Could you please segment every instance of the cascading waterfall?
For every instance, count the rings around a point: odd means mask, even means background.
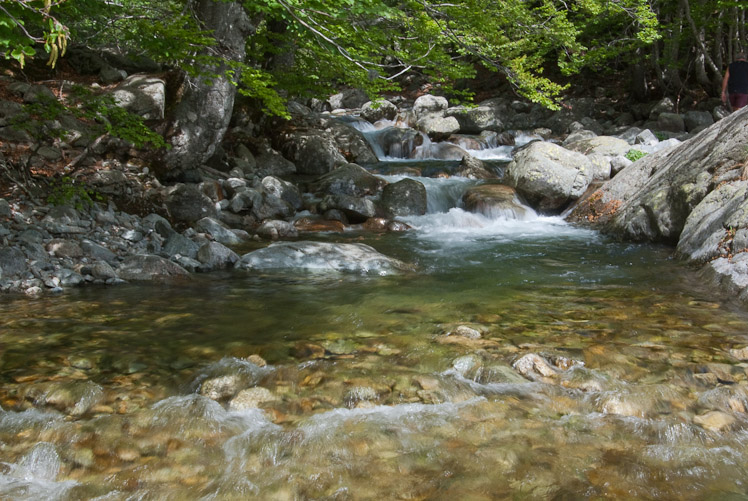
[[[512,205],[507,207],[487,207],[480,211],[470,212],[464,210],[462,197],[467,189],[483,182],[458,176],[444,177],[418,177],[398,175],[379,175],[391,184],[408,177],[414,179],[426,186],[427,200],[427,215],[403,218],[421,235],[427,238],[441,237],[451,241],[454,235],[460,235],[459,240],[475,238],[482,239],[493,235],[507,238],[512,234],[523,236],[531,233],[546,235],[563,229],[565,233],[577,233],[589,236],[589,232],[569,228],[559,217],[541,217],[515,194]],[[422,137],[422,145],[415,148],[414,158],[437,163],[444,160],[443,148],[461,148],[462,153],[458,159],[467,154],[486,160],[509,161],[514,146],[504,146],[496,144],[496,134],[479,137],[461,136],[456,143],[432,143],[425,134],[419,133]],[[379,121],[379,127],[360,119],[352,119],[350,124],[363,132],[375,150],[383,152],[382,135],[392,128],[393,122]],[[516,133],[516,145],[522,145],[540,138],[532,134]],[[380,156],[381,163],[386,163],[392,159]]]
[[[506,161],[510,160],[513,146],[499,144],[497,133],[489,133],[478,136],[456,136],[453,142],[434,142],[424,133],[408,127],[404,122],[396,120],[381,120],[374,124],[360,118],[349,116],[338,118],[361,132],[367,140],[380,161],[395,161],[408,159],[417,160],[461,160],[466,154],[480,159]],[[532,140],[536,140],[540,137],[519,132],[514,140],[516,145],[521,145]]]

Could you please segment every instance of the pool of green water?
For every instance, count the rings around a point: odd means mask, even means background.
[[[416,230],[400,234],[315,236],[322,239],[368,243],[384,254],[415,264],[417,271],[391,276],[323,275],[289,271],[205,274],[180,283],[89,288],[37,299],[0,297],[0,498],[15,499],[630,499],[748,499],[747,364],[736,355],[748,344],[748,316],[739,305],[703,286],[697,273],[672,259],[668,248],[617,243],[551,219],[540,224],[513,222],[498,230],[471,229],[469,219],[445,228],[414,219]],[[237,390],[263,387],[271,397],[241,410],[232,404]],[[229,376],[241,385],[214,399],[206,398],[207,382]],[[538,360],[525,370],[519,360]],[[460,335],[466,328],[480,337]]]

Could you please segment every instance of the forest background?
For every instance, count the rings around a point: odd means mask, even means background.
[[[748,47],[745,19],[748,3],[735,0],[351,0],[252,0],[247,2],[203,0],[1,0],[0,5],[0,51],[10,64],[22,69],[30,61],[44,57],[52,75],[63,64],[66,51],[73,45],[152,60],[182,75],[193,87],[226,84],[267,114],[286,116],[286,100],[327,96],[344,86],[363,89],[372,96],[398,91],[415,81],[428,83],[433,92],[464,102],[481,93],[481,85],[510,91],[549,108],[558,109],[568,92],[584,93],[606,83],[625,98],[640,101],[666,96],[694,101],[719,94],[723,71],[737,52]]]

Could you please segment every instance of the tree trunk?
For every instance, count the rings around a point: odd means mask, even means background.
[[[703,39],[703,32],[698,29],[691,15],[689,0],[681,0],[684,14],[691,29],[691,32],[695,43],[700,53],[699,56],[703,59],[705,64],[715,73],[720,73],[720,69],[715,64],[711,57]]]
[[[170,116],[167,138],[171,146],[162,159],[161,174],[167,180],[188,176],[214,155],[227,130],[232,113],[236,91],[235,82],[226,75],[230,62],[243,62],[246,56],[245,49],[247,38],[254,29],[240,2],[228,2],[212,0],[190,0],[190,7],[204,28],[212,32],[217,44],[207,49],[205,53],[216,58],[217,66],[200,68],[208,73],[218,74],[213,78],[185,75],[181,90],[183,94]]]
[[[643,62],[639,61],[639,62],[634,63],[629,67],[630,75],[630,89],[631,95],[636,102],[643,102],[649,98],[649,91],[647,83],[646,68]],[[641,49],[637,49],[637,54],[638,58],[641,58]]]
[[[659,42],[652,43],[652,52],[651,63],[655,72],[656,77],[660,88],[662,90],[663,94],[667,93],[667,83],[665,78],[666,74],[664,69],[660,63],[660,46]]]
[[[720,9],[718,15],[718,17],[715,28],[715,34],[714,38],[715,42],[713,46],[713,58],[716,65],[720,68],[724,68],[723,48],[724,24],[725,14],[724,10]]]
[[[706,69],[704,54],[697,52],[694,63],[695,69],[696,79],[700,86],[707,91],[710,95],[713,94],[712,84],[712,80],[710,79]]]
[[[669,39],[665,39],[665,51],[667,59],[665,65],[665,77],[667,85],[667,92],[674,94],[679,94],[684,86],[681,78],[679,65],[680,57],[680,41],[683,29],[682,25],[683,11],[682,6],[679,6],[679,10],[673,22],[673,32]]]

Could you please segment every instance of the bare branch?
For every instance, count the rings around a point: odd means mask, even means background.
[[[322,31],[327,31],[325,27],[320,25],[311,16],[308,22],[298,16],[295,10],[283,0],[278,0],[278,3],[299,23],[318,37],[333,46],[344,58],[358,67],[368,72],[370,67],[387,68],[392,68],[404,66],[403,63],[396,65],[389,65],[367,61],[363,61],[351,55],[348,50],[330,36],[325,35]],[[388,77],[377,75],[377,78],[385,80],[392,80],[413,68],[412,64],[407,66],[395,75]],[[434,46],[432,44],[426,53],[417,60],[425,58],[430,53]],[[319,29],[315,28],[312,24],[319,26]]]
[[[2,6],[2,3],[0,3],[0,8],[15,24],[18,27],[23,31],[27,38],[28,38],[36,43],[41,43],[45,40],[42,38],[35,37],[27,31],[23,24],[18,20],[9,12]]]

